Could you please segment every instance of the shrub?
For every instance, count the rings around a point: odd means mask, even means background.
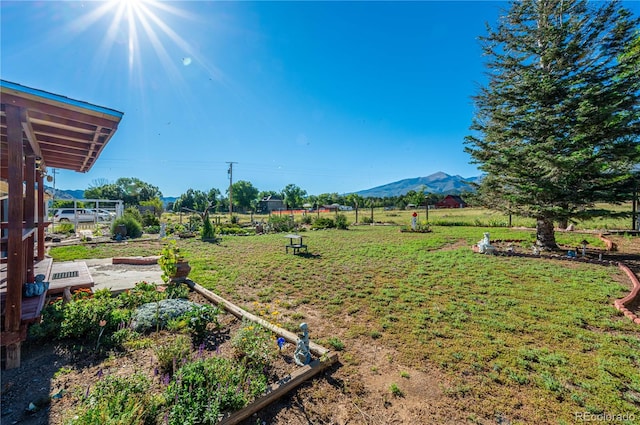
[[[119,306],[119,301],[112,297],[108,289],[104,291],[97,291],[94,297],[81,299],[67,303],[63,308],[63,319],[61,323],[59,335],[61,339],[68,337],[81,339],[86,338],[96,339],[100,331],[100,322],[104,320],[107,321],[103,329],[109,333],[114,332],[123,320],[129,321],[127,312],[115,312]]]
[[[215,238],[215,233],[214,228],[209,218],[208,212],[206,215],[205,213],[204,221],[201,232],[201,239],[204,240],[214,240]]]
[[[244,320],[241,328],[233,337],[231,342],[237,357],[242,359],[248,364],[261,368],[268,366],[276,355],[276,347],[272,333],[260,325]]]
[[[371,224],[373,223],[373,219],[369,216],[364,216],[361,221],[362,223],[367,224]]]
[[[348,228],[347,219],[346,215],[342,214],[338,214],[335,219],[335,224],[338,229],[345,230]]]
[[[42,311],[42,321],[29,327],[29,335],[35,338],[44,338],[49,339],[58,337],[60,332],[61,323],[64,317],[64,310],[63,312],[64,305],[62,299],[57,300],[52,302],[45,306]]]
[[[167,297],[164,292],[158,292],[155,285],[143,281],[137,283],[133,288],[120,294],[118,297],[121,306],[127,308],[132,309],[144,304],[158,301]]]
[[[315,219],[312,225],[312,229],[321,229],[333,228],[337,227],[333,219],[325,217],[322,217]]]
[[[286,232],[291,231],[295,229],[295,224],[291,217],[286,215],[284,216],[274,215],[269,216],[268,224],[270,229],[275,232]]]
[[[160,227],[159,225],[155,225],[153,226],[148,226],[144,227],[144,232],[148,234],[159,234],[160,232]]]
[[[301,220],[301,223],[309,225],[312,224],[313,220],[313,217],[310,215],[304,215]]]
[[[160,222],[157,216],[152,213],[151,211],[147,210],[142,216],[140,221],[142,225],[146,227],[151,226],[159,226]]]
[[[195,342],[200,342],[204,340],[206,336],[207,326],[210,322],[214,324],[215,328],[219,328],[218,316],[221,312],[218,308],[211,305],[196,305],[184,315],[187,319],[187,328],[190,332]]]
[[[240,409],[247,405],[250,401],[263,394],[267,388],[267,380],[263,373],[249,368],[242,364],[235,364],[228,359],[217,357],[196,360],[182,366],[176,374],[176,378],[167,387],[164,398],[169,404],[169,411],[165,422],[171,425],[217,424],[221,413]]]
[[[55,225],[55,231],[56,233],[65,234],[72,234],[75,232],[75,228],[73,223],[59,223]]]
[[[124,225],[126,229],[126,236],[133,238],[139,238],[142,234],[142,226],[140,222],[135,219],[132,215],[124,215],[114,221],[111,227],[111,233],[115,235],[119,225]]]
[[[169,320],[174,319],[183,315],[192,308],[196,304],[182,299],[166,299],[157,302],[145,304],[139,307],[134,311],[132,319],[132,326],[136,331],[141,332],[155,329],[164,328]]]
[[[137,221],[137,222],[142,223],[143,220],[140,211],[135,207],[130,207],[126,208],[123,214],[123,216],[127,216],[131,217]]]
[[[192,346],[188,338],[183,335],[179,335],[173,340],[159,346],[154,347],[154,352],[158,360],[158,366],[161,371],[172,376],[176,373],[179,366],[183,364],[184,360],[190,359]]]

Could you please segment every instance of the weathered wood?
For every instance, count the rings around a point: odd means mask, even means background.
[[[8,223],[7,284],[7,296],[6,301],[4,330],[10,332],[16,332],[20,331],[21,315],[22,286],[24,279],[25,269],[22,236],[22,223],[24,216],[23,189],[23,175],[24,159],[22,137],[22,127],[20,123],[20,108],[7,103],[5,111],[7,125],[8,187],[9,194],[8,205]],[[7,346],[6,369],[20,367],[20,343],[16,342]]]
[[[1,346],[7,346],[15,344],[19,344],[22,341],[26,340],[26,335],[27,325],[21,327],[20,331],[12,331],[2,332],[0,336],[1,340]]]
[[[267,406],[279,398],[291,391],[304,382],[334,364],[338,359],[337,353],[330,353],[330,354],[313,361],[308,365],[302,367],[278,382],[270,386],[265,395],[251,403],[241,410],[236,412],[222,420],[218,425],[234,425]]]
[[[36,257],[38,261],[42,261],[45,256],[45,216],[44,218],[45,212],[44,185],[42,172],[37,171],[36,177],[38,189],[37,204],[37,220],[38,224],[37,233],[37,255]]]
[[[233,304],[209,290],[194,282],[191,287],[209,300],[222,307],[230,313],[241,319],[246,318],[261,325],[284,338],[289,342],[296,344],[298,339],[297,335],[284,329],[274,325],[261,318],[250,313]],[[329,350],[321,346],[310,341],[309,346],[310,352],[316,356],[320,357],[328,353]]]

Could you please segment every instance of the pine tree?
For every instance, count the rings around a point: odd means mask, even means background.
[[[484,53],[488,58],[488,82],[474,98],[476,111],[471,128],[473,134],[466,138],[466,150],[486,175],[479,188],[479,199],[486,206],[507,212],[537,218],[537,244],[547,248],[555,248],[554,221],[564,228],[569,221],[613,213],[595,207],[597,202],[619,203],[631,199],[634,180],[633,168],[640,161],[640,52],[637,46],[639,21],[617,2],[591,3],[578,0],[525,0],[511,3],[508,11],[500,20],[495,30],[488,26],[488,35],[481,37]]]

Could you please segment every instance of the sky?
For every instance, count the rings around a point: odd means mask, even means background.
[[[407,178],[423,177],[440,171],[469,178],[481,174],[463,150],[474,110],[471,98],[485,82],[485,60],[477,37],[486,34],[486,23],[495,26],[507,3],[483,1],[361,2],[241,2],[125,0],[98,1],[1,1],[0,76],[5,80],[124,112],[124,116],[116,132],[89,173],[56,170],[57,189],[84,189],[124,177],[134,177],[158,187],[164,196],[178,196],[190,189],[207,191],[218,187],[224,194],[229,184],[229,162],[233,162],[233,181],[247,180],[260,191],[279,190],[292,183],[311,194],[356,192]],[[622,3],[640,15],[640,2],[626,1]]]

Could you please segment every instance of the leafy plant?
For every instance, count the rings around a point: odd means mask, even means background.
[[[171,299],[177,299],[179,298],[184,299],[188,298],[189,289],[186,285],[179,282],[171,282],[167,284],[164,294],[165,293],[166,298]]]
[[[190,359],[191,355],[192,345],[188,338],[182,335],[179,335],[171,341],[161,345],[154,347],[154,352],[157,358],[159,370],[173,376],[180,365]]]
[[[263,394],[267,387],[267,380],[263,373],[242,364],[234,364],[231,360],[219,357],[213,357],[197,360],[186,364],[180,368],[173,380],[167,388],[165,398],[169,404],[166,420],[171,425],[217,424],[221,413],[240,409],[253,399]]]
[[[219,308],[206,304],[208,305],[196,305],[192,307],[192,309],[185,313],[185,317],[187,320],[187,328],[190,332],[195,342],[200,342],[204,340],[206,336],[207,326],[210,322],[214,324],[215,328],[219,328],[218,316],[220,312]]]
[[[330,337],[327,342],[332,347],[337,351],[341,351],[344,350],[345,346],[344,344],[339,338],[335,337]]]
[[[244,319],[242,326],[233,337],[231,342],[237,357],[242,359],[248,364],[258,367],[267,367],[277,354],[273,335],[271,332],[260,325]]]
[[[392,383],[389,388],[389,389],[391,393],[394,397],[404,397],[404,393],[403,392],[396,383]]]
[[[162,249],[158,263],[160,266],[163,273],[162,278],[165,283],[168,283],[172,277],[176,275],[178,262],[183,261],[184,258],[175,240],[169,240],[167,244]]]
[[[149,394],[150,383],[146,377],[140,374],[125,377],[106,376],[97,382],[91,392],[87,389],[87,395],[75,413],[75,417],[69,423],[85,425],[120,424],[149,424],[154,423],[162,401]]]

